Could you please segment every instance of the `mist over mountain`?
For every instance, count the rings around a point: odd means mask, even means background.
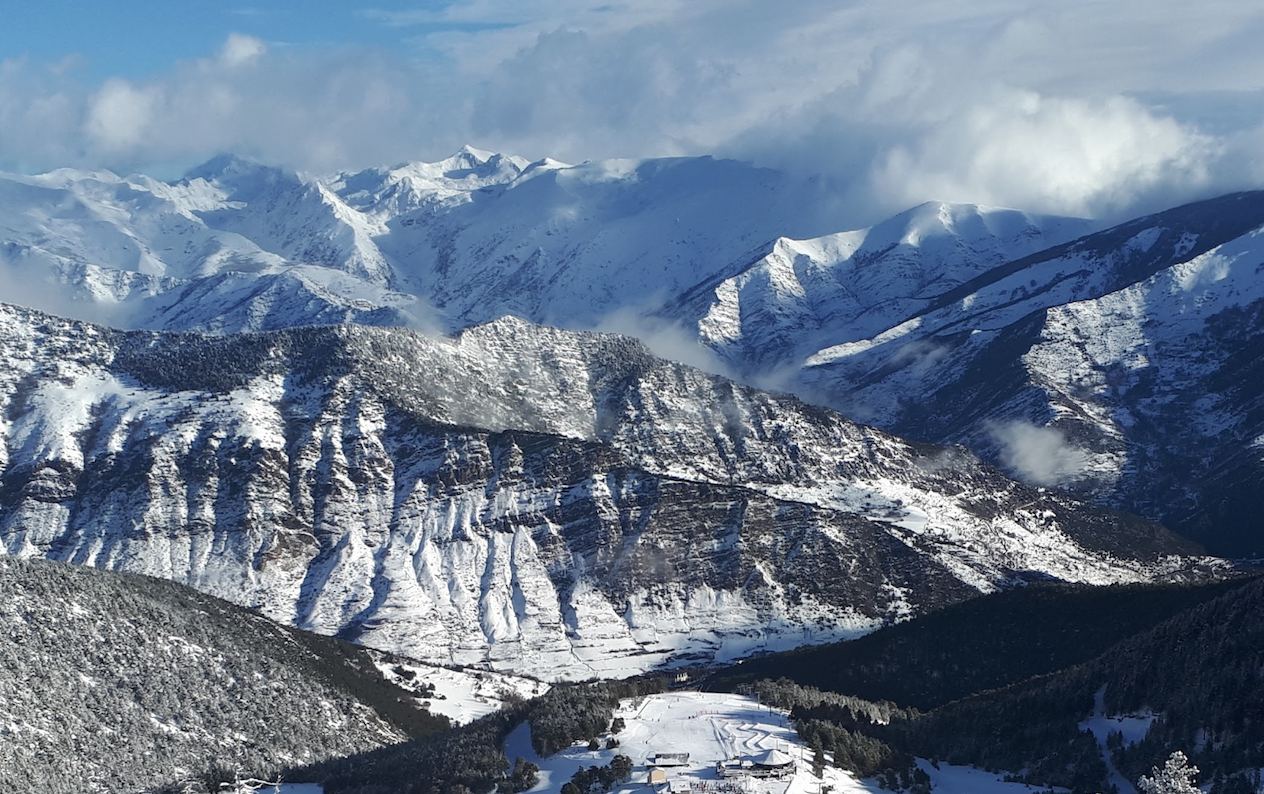
[[[116,326],[225,333],[347,322],[452,333],[505,315],[575,329],[599,328],[640,337],[659,354],[836,408],[852,418],[921,441],[964,445],[1020,479],[1172,524],[1220,554],[1258,555],[1260,533],[1246,494],[1259,480],[1254,404],[1261,389],[1252,371],[1258,229],[1264,222],[1259,194],[1244,193],[1178,208],[1096,233],[1092,222],[969,205],[928,202],[869,229],[843,231],[802,180],[734,161],[691,158],[565,164],[466,149],[447,159],[316,178],[230,156],[217,157],[174,182],[69,170],[0,180],[0,196],[11,210],[1,220],[0,279],[17,302]]]

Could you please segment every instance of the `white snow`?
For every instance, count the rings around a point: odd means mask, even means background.
[[[537,680],[498,672],[441,667],[413,661],[391,662],[379,656],[374,663],[387,679],[406,689],[416,691],[429,686],[434,686],[434,697],[424,697],[429,712],[448,717],[455,724],[465,724],[498,710],[510,699],[527,699],[545,694],[550,688],[548,684]]]
[[[599,737],[603,749],[590,752],[584,742],[542,759],[531,748],[529,726],[525,724],[511,733],[504,748],[510,763],[519,756],[540,766],[539,782],[530,792],[557,793],[580,767],[607,766],[617,753],[630,757],[634,768],[629,782],[615,788],[614,793],[646,791],[647,766],[657,753],[689,753],[688,765],[666,768],[669,786],[700,792],[722,792],[726,783],[735,787],[729,790],[756,794],[817,794],[826,786],[838,794],[877,794],[882,791],[875,780],[862,780],[827,763],[822,779],[812,774],[813,751],[802,743],[784,711],[763,706],[750,698],[726,693],[676,692],[623,701],[614,716],[624,718],[627,727],[613,737],[620,743],[613,749],[605,749],[606,736]],[[935,794],[1016,794],[1049,790],[1004,781],[1002,776],[969,767],[940,764],[938,769],[919,759],[918,765],[930,775]],[[721,779],[716,772],[716,762],[738,759],[753,760],[767,755],[770,750],[793,757],[797,769],[791,778],[760,780]]]

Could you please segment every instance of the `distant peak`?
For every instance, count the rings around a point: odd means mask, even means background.
[[[208,181],[216,181],[224,176],[240,174],[266,168],[262,163],[230,153],[220,153],[186,172],[184,176],[184,180],[204,179]]]
[[[185,183],[200,179],[227,189],[233,199],[247,200],[282,182],[297,184],[301,181],[294,172],[268,165],[230,153],[223,153],[188,171],[183,178]]]
[[[455,158],[463,158],[472,160],[476,163],[481,164],[490,161],[492,158],[500,156],[497,153],[479,149],[467,144],[459,149],[453,156]]]

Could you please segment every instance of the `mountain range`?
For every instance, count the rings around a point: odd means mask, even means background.
[[[492,668],[557,682],[727,662],[793,647],[859,637],[917,616],[969,614],[980,595],[1050,581],[1076,585],[1200,582],[1232,576],[1264,552],[1255,496],[1261,490],[1264,448],[1264,193],[1233,193],[1105,228],[1102,223],[983,206],[925,203],[868,228],[851,229],[814,180],[709,157],[583,163],[534,161],[467,148],[440,162],[316,176],[222,155],[172,181],[65,169],[37,176],[0,174],[0,547],[9,557],[46,559],[181,582],[278,622],[428,662]],[[1192,702],[1202,695],[1150,694],[1113,665],[1043,688],[1011,677],[992,685],[1028,687],[1010,696],[977,694],[862,740],[943,751],[973,763],[992,763],[963,724],[1074,692],[1076,711],[1056,727],[1087,760],[1051,753],[1049,769],[1079,769],[1073,786],[1096,785],[1106,767],[1079,727],[1089,685],[1112,676],[1123,709]],[[62,651],[105,626],[139,644],[134,628],[81,613],[65,567],[0,559],[17,607],[0,652],[26,665],[26,636],[43,621],[66,623],[56,667],[89,669],[84,650]],[[320,754],[297,755],[267,736],[265,755],[227,748],[260,769],[308,763],[400,740],[417,729],[382,692],[334,707],[347,745],[319,736]],[[17,730],[54,735],[55,712],[80,714],[72,704],[34,713],[20,691],[3,691]],[[217,659],[193,618],[159,629],[199,664]],[[1254,733],[1201,717],[1165,731],[1184,740],[1205,727],[1253,741]],[[283,630],[225,606],[192,608],[281,638]],[[1172,641],[1172,629],[1120,652],[1133,663]],[[172,753],[221,729],[174,725]],[[160,725],[189,719],[155,701],[142,712]],[[1078,640],[1067,664],[1087,663],[1108,648]],[[1231,773],[1254,751],[1236,739]],[[1140,756],[1115,748],[1115,762],[1131,770]],[[362,680],[354,660],[334,678]]]
[[[466,148],[447,160],[315,177],[222,155],[171,182],[65,169],[38,176],[0,177],[0,283],[11,300],[65,315],[132,329],[229,333],[350,322],[450,334],[509,315],[537,324],[632,333],[661,354],[765,388],[789,392],[910,440],[964,446],[1021,480],[1165,523],[1219,555],[1264,556],[1250,495],[1260,484],[1260,382],[1255,353],[1264,197],[1237,193],[1101,229],[1094,222],[967,205],[927,203],[866,229],[848,231],[814,182],[732,161],[697,158],[589,162],[573,166],[546,159],[537,162]]]

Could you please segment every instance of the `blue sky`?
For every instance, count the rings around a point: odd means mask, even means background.
[[[225,150],[315,172],[442,157],[467,143],[486,149],[573,161],[598,158],[714,154],[819,176],[857,213],[875,215],[929,199],[979,202],[1103,217],[1241,187],[1264,187],[1264,8],[1237,0],[1205,0],[1196,8],[1169,0],[1065,0],[1055,3],[973,0],[967,5],[931,0],[671,0],[458,0],[448,3],[383,0],[369,7],[338,2],[220,4],[200,1],[6,4],[0,34],[0,169],[31,171],[67,166],[173,173]]]
[[[495,28],[495,23],[448,22],[438,17],[446,6],[442,3],[380,2],[370,7],[334,0],[307,0],[303,2],[227,4],[205,0],[132,0],[116,3],[87,2],[5,3],[4,25],[0,27],[0,58],[25,57],[50,64],[72,58],[70,65],[92,80],[115,76],[136,79],[167,72],[177,61],[215,52],[232,32],[252,36],[279,46],[299,49],[380,47],[425,57],[418,38],[441,31],[474,31]],[[391,24],[392,15],[426,12],[437,16],[431,22],[407,25]]]

